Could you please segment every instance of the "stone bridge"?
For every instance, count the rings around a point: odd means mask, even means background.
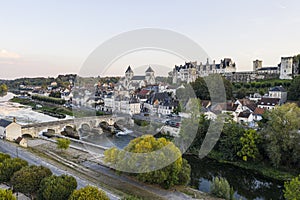
[[[55,132],[55,134],[59,134],[67,127],[71,127],[75,129],[76,128],[77,130],[83,126],[87,126],[90,128],[94,128],[99,127],[100,122],[106,122],[110,125],[113,125],[120,118],[116,118],[111,116],[95,116],[91,117],[77,118],[65,120],[60,120],[56,121],[39,123],[25,125],[21,126],[22,136],[30,136],[34,138],[39,136],[40,133],[45,132],[51,130]]]

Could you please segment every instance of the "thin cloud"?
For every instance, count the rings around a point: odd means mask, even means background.
[[[11,52],[4,49],[1,49],[0,52],[0,58],[9,59],[17,59],[21,57],[20,55],[14,52]]]

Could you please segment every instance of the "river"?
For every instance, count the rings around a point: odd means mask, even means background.
[[[33,111],[31,107],[22,105],[18,103],[9,102],[9,100],[16,96],[16,95],[12,93],[8,93],[4,96],[0,97],[0,119],[4,119],[11,120],[14,118],[16,118],[17,123],[22,124],[20,125],[35,123],[44,122],[55,121],[59,120],[59,119],[34,111]],[[65,119],[71,119],[72,117],[67,115]]]
[[[283,183],[273,180],[267,178],[248,170],[246,170],[233,166],[229,164],[222,164],[207,158],[199,159],[194,156],[186,156],[185,158],[188,160],[192,168],[191,179],[191,185],[197,188],[201,191],[206,192],[210,192],[210,186],[211,182],[214,177],[222,177],[227,179],[229,183],[233,188],[235,192],[234,197],[237,199],[246,199],[253,200],[251,199],[259,200],[284,199],[282,191],[283,189]]]

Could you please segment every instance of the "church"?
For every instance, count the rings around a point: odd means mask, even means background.
[[[145,76],[135,76],[133,71],[129,65],[127,69],[125,72],[125,76],[122,80],[121,82],[123,89],[128,90],[136,90],[136,89],[144,87],[148,85],[153,85],[156,83],[155,79],[155,75],[153,69],[149,66],[147,70],[145,72]]]

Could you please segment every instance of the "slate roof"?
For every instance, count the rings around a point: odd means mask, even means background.
[[[133,76],[131,80],[145,80],[145,76]]]
[[[12,123],[13,122],[3,119],[1,119],[0,122],[0,127],[6,128],[6,127]]]
[[[268,106],[272,106],[279,105],[280,99],[278,98],[262,98],[258,103],[258,105]]]
[[[150,65],[146,71],[147,72],[154,72],[152,68],[151,69]]]
[[[249,118],[249,117],[251,114],[251,112],[246,110],[247,111],[240,112],[238,116],[238,117],[243,118]]]
[[[268,91],[275,92],[286,92],[286,90],[281,86],[276,86],[272,88]]]
[[[125,73],[130,73],[128,72],[133,73],[133,71],[129,65]]]

